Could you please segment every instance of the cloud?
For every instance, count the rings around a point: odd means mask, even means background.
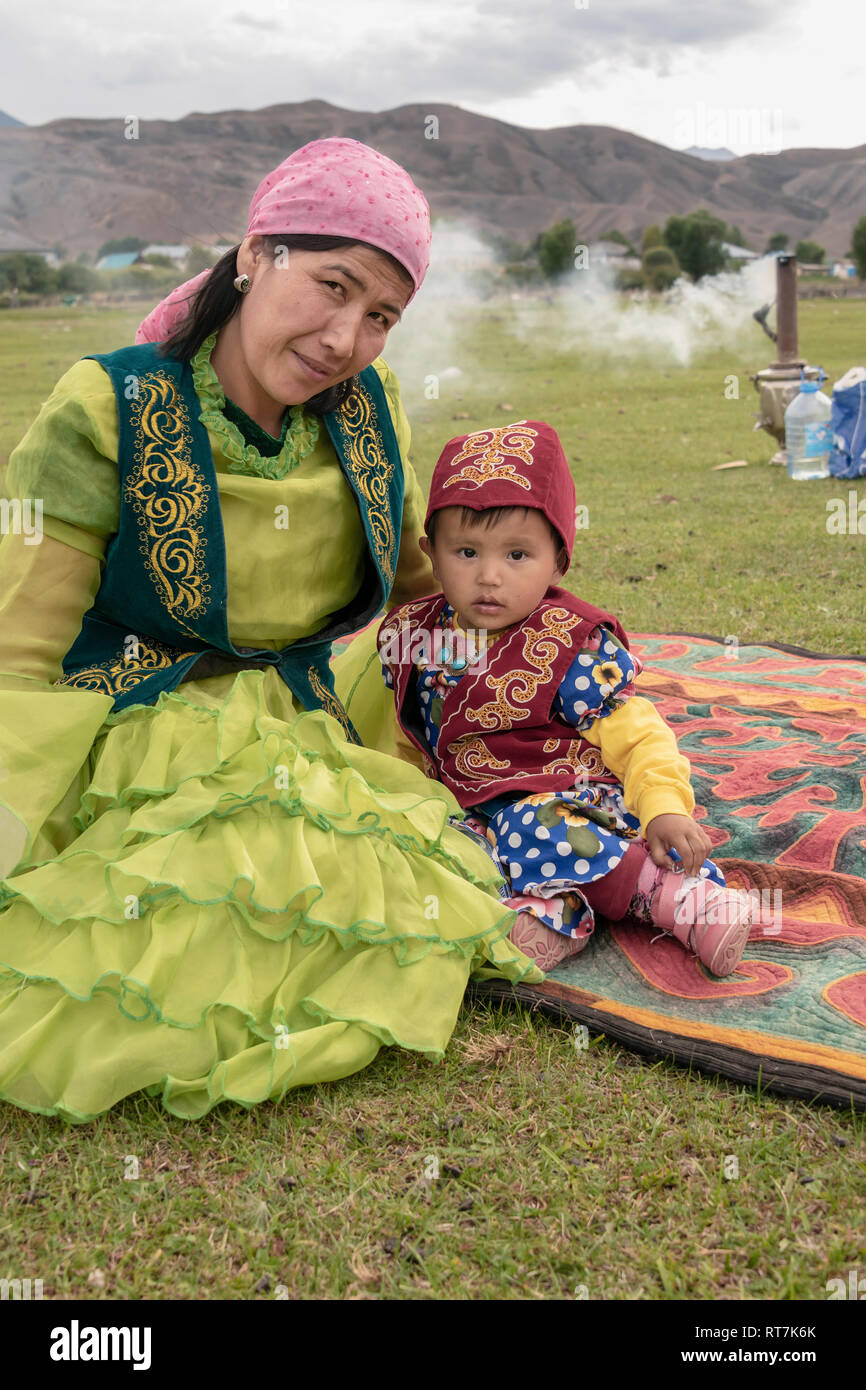
[[[81,0],[74,11],[46,12],[45,0],[35,0],[7,23],[4,40],[11,77],[33,69],[34,45],[38,47],[44,83],[69,93],[63,115],[93,109],[82,93],[95,84],[109,90],[127,81],[149,85],[142,66],[117,72],[117,63],[128,56],[146,57],[150,81],[165,103],[165,64],[180,79],[178,58],[183,55],[183,79],[193,85],[194,97],[182,108],[234,106],[267,104],[289,97],[300,100],[318,95],[360,109],[427,99],[473,104],[530,94],[561,76],[581,73],[594,66],[631,64],[666,72],[676,50],[712,51],[771,28],[775,0],[739,0],[738,6],[700,6],[680,0],[590,0],[585,10],[566,1],[534,8],[521,0],[440,0],[433,6],[406,7],[402,0],[370,0],[362,7],[349,0],[327,0],[312,13],[300,2],[260,4],[253,15],[236,10],[236,0],[188,0],[179,11],[173,0],[155,0],[130,14],[111,0]],[[234,100],[214,80],[230,72],[236,77]],[[150,116],[178,116],[181,81],[171,110],[151,109]],[[263,52],[261,33],[272,39]],[[376,92],[388,93],[388,101],[376,100]]]
[[[4,109],[30,124],[66,116],[118,117],[131,110],[144,119],[176,119],[189,113],[263,107],[318,98],[351,110],[379,111],[414,103],[448,103],[532,128],[585,122],[616,125],[671,144],[672,112],[701,100],[784,107],[792,129],[794,104],[809,111],[799,143],[856,143],[857,136],[839,113],[856,108],[857,72],[845,80],[829,63],[816,66],[806,41],[806,0],[792,0],[777,11],[774,0],[739,0],[736,5],[702,6],[694,0],[588,0],[585,10],[570,0],[534,7],[521,0],[444,0],[407,6],[403,0],[322,0],[311,10],[305,0],[259,0],[252,15],[238,10],[234,0],[154,0],[131,11],[112,0],[80,0],[73,11],[59,10],[47,0],[30,0],[4,20]],[[843,0],[825,0],[822,18],[829,27]],[[862,32],[863,20],[845,17],[846,41],[853,50],[852,24]]]
[[[227,17],[229,22],[244,26],[271,31],[276,27],[281,28],[285,27],[282,23],[271,18],[259,18],[259,17],[242,13],[236,13]]]
[[[736,6],[721,5],[704,8],[684,0],[613,0],[613,4],[589,0],[586,10],[562,3],[551,9],[533,9],[519,0],[478,0],[474,11],[485,40],[485,69],[489,57],[496,68],[507,61],[515,92],[541,68],[546,77],[579,71],[593,64],[646,67],[665,75],[677,50],[709,54],[764,33],[778,32],[781,21],[776,0],[740,0]],[[787,20],[806,0],[797,0],[787,8]]]

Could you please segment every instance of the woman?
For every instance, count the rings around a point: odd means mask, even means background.
[[[8,495],[42,500],[45,533],[39,546],[12,532],[0,544],[0,1013],[0,1097],[34,1111],[85,1121],[142,1088],[179,1116],[195,1119],[226,1098],[251,1106],[303,1084],[342,1077],[366,1065],[385,1042],[441,1056],[471,972],[540,980],[540,973],[506,938],[516,914],[501,910],[498,879],[483,851],[449,822],[457,801],[414,768],[362,743],[330,674],[330,643],[391,604],[431,590],[431,576],[418,546],[425,506],[408,457],[409,431],[395,378],[380,357],[387,335],[423,281],[430,247],[428,206],[403,169],[367,147],[341,138],[305,145],[264,180],[251,204],[248,236],[211,271],[173,296],[142,327],[140,345],[74,364],[10,459]],[[373,708],[360,725],[388,738]]]

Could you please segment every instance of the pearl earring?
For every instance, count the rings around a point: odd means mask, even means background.
[[[251,282],[248,276],[244,273],[237,276],[234,280],[234,286],[237,291],[243,294],[247,293],[251,286]]]

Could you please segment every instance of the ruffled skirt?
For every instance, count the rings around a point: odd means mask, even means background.
[[[348,743],[339,724],[326,714],[298,712],[288,690],[272,668],[187,684],[156,702],[109,716],[64,804],[68,823],[53,826],[59,853],[34,857],[0,883],[0,1097],[33,1111],[86,1122],[133,1092],[146,1091],[179,1117],[198,1118],[226,1099],[248,1106],[280,1098],[292,1087],[345,1077],[369,1063],[382,1045],[399,1045],[439,1059],[448,1043],[470,974],[538,981],[542,974],[507,938],[516,916],[498,900],[502,880],[488,857],[450,822],[460,809],[447,790],[392,756]]]

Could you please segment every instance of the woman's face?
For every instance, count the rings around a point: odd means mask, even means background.
[[[241,360],[233,358],[247,378],[246,387],[267,407],[300,403],[361,371],[383,352],[389,330],[398,321],[411,291],[395,269],[375,250],[366,246],[340,247],[327,251],[300,251],[277,246],[273,255],[260,237],[254,235],[244,239],[237,256],[238,273],[247,273],[251,282],[237,315],[226,327],[235,325]]]

